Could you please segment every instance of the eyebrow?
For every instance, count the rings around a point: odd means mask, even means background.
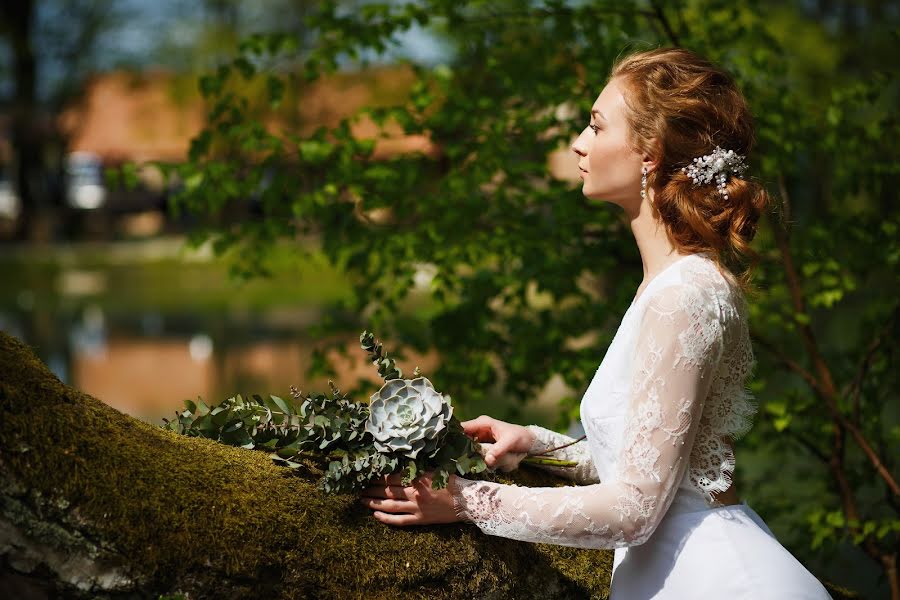
[[[592,109],[591,114],[597,115],[604,120],[607,120],[603,113],[595,109]]]

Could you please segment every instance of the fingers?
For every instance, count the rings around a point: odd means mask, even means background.
[[[370,486],[363,493],[359,500],[361,504],[373,510],[373,517],[377,520],[386,524],[400,526],[423,523],[422,516],[419,512],[417,503],[409,499],[410,495],[415,493],[413,488],[406,488],[401,485],[387,485],[383,486]],[[391,480],[399,481],[403,477],[393,475],[382,479],[386,481]]]
[[[365,489],[362,493],[362,497],[377,498],[395,499],[402,500],[409,500],[410,498],[406,492],[406,488],[400,485],[389,485],[387,486],[371,486]]]
[[[493,444],[485,456],[485,463],[490,467],[495,467],[503,456],[509,451],[510,447],[514,444],[515,440],[512,436],[507,436]]]
[[[495,469],[504,472],[509,472],[518,469],[521,460],[527,456],[527,453],[518,453],[508,452],[501,457],[497,459]]]
[[[393,514],[377,511],[372,514],[377,520],[386,524],[402,526],[420,524],[424,524],[420,516],[409,514]]]
[[[390,513],[415,513],[417,506],[414,502],[403,500],[397,500],[377,498],[361,498],[360,503],[370,508]]]
[[[486,415],[482,415],[477,418],[460,422],[464,429],[475,428],[482,428],[489,427],[493,419]]]
[[[414,479],[411,486],[389,485],[390,481],[401,482],[402,474],[396,474],[383,477],[378,480],[384,485],[371,485],[364,490],[358,501],[365,506],[373,510],[373,518],[383,523],[397,526],[455,522],[459,520],[454,509],[449,508],[446,491],[433,491],[431,487],[434,471],[426,471]]]
[[[466,435],[474,438],[478,441],[494,441],[494,436],[492,428],[494,419],[485,415],[482,415],[474,419],[462,422],[461,425]]]

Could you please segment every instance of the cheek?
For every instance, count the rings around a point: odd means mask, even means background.
[[[630,149],[624,136],[617,130],[607,130],[601,132],[591,140],[589,159],[590,170],[615,175],[620,174],[624,175],[633,168],[635,155]]]
[[[616,169],[616,164],[621,155],[621,148],[608,137],[601,133],[592,140],[589,157],[590,171],[608,171]]]

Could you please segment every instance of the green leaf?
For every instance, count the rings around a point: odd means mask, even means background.
[[[279,397],[274,395],[270,395],[271,400],[273,401],[280,411],[286,415],[292,415],[293,413],[290,407],[286,401]]]
[[[232,64],[241,74],[245,80],[249,80],[254,76],[256,69],[253,65],[247,58],[240,56],[233,61]]]
[[[826,522],[830,525],[837,528],[843,527],[845,524],[845,519],[843,513],[839,511],[831,511],[826,514]]]
[[[284,97],[285,85],[283,81],[278,77],[271,75],[267,79],[267,83],[270,106],[276,108],[280,106]]]
[[[790,424],[792,419],[791,415],[785,415],[785,416],[777,418],[773,420],[773,425],[776,431],[780,432],[786,429]]]
[[[298,148],[301,159],[312,164],[317,164],[322,162],[330,157],[334,149],[333,145],[324,141],[312,140],[305,140],[300,143]]]
[[[794,316],[795,321],[803,325],[809,325],[811,321],[809,315],[805,313],[801,313],[797,312],[798,313],[793,313],[793,318]]]
[[[402,483],[405,486],[409,486],[415,478],[417,473],[416,462],[410,459],[407,463],[405,468],[403,472]]]
[[[436,470],[432,479],[432,489],[438,490],[439,489],[443,489],[447,487],[449,480],[449,472],[443,468]]]
[[[210,412],[210,407],[200,398],[198,398],[197,403],[197,416],[207,416]]]

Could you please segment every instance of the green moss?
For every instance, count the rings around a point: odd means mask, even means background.
[[[315,488],[316,473],[299,468],[299,473],[273,465],[265,452],[233,448],[204,439],[184,437],[128,416],[59,382],[24,344],[0,332],[0,443],[2,518],[15,523],[45,523],[44,528],[27,527],[28,536],[63,550],[125,565],[145,594],[189,593],[191,597],[250,597],[313,598],[317,597],[366,598],[426,597],[431,598],[606,598],[612,553],[515,542],[486,535],[470,524],[396,529],[375,521],[353,496],[325,496]],[[524,471],[508,481],[534,485],[549,485],[546,477]]]

